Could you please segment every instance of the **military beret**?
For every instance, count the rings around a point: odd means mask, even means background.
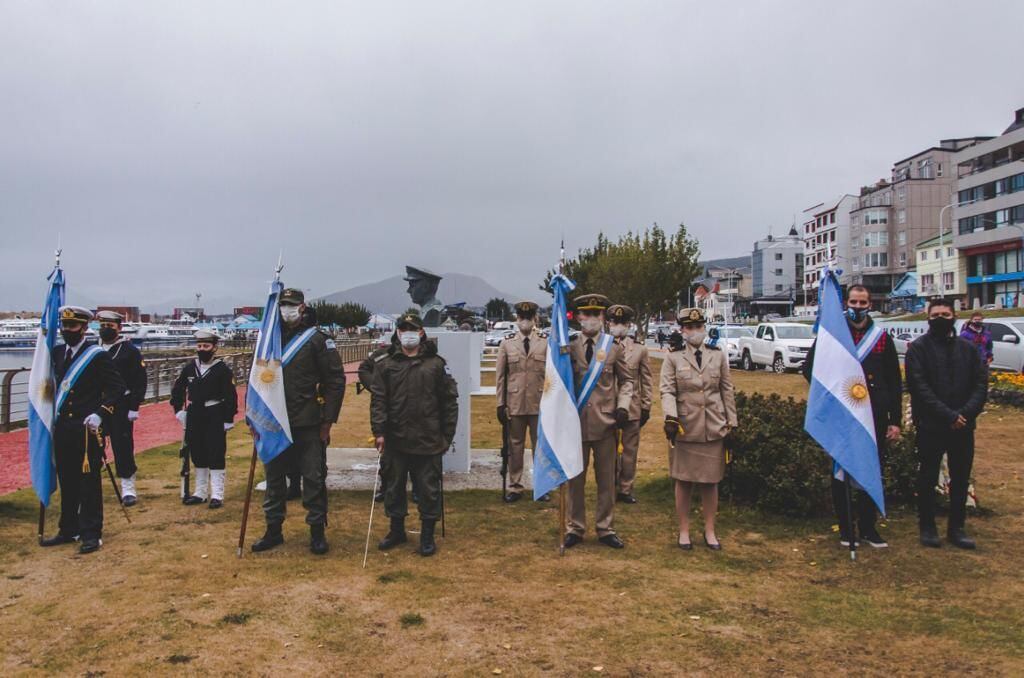
[[[59,314],[61,322],[77,322],[86,323],[90,322],[93,318],[92,312],[85,308],[77,306],[64,306],[59,309]]]
[[[423,323],[421,318],[417,315],[410,313],[402,316],[397,320],[396,327],[400,330],[403,326],[419,330],[423,328]]]
[[[536,314],[539,307],[535,302],[529,301],[521,301],[516,303],[513,307],[517,317],[524,318],[532,317]]]
[[[304,294],[302,290],[294,288],[286,288],[281,293],[279,301],[280,305],[300,305],[304,303]]]
[[[680,311],[677,316],[678,323],[681,325],[692,324],[701,324],[706,323],[706,318],[704,312],[699,308],[694,307],[692,308],[685,308]]]
[[[606,313],[606,317],[610,320],[615,322],[624,324],[632,321],[635,315],[633,309],[627,306],[619,304],[608,307]]]
[[[218,343],[219,337],[215,333],[205,330],[198,330],[193,335],[193,337],[197,343],[201,342]]]
[[[600,294],[586,294],[576,297],[575,302],[577,311],[605,311],[611,304],[610,300],[605,296]]]
[[[95,318],[101,322],[114,322],[121,324],[124,319],[122,315],[114,311],[108,310],[102,310],[97,312]]]

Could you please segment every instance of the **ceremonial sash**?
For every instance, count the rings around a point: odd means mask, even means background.
[[[318,330],[314,326],[306,330],[300,334],[292,338],[282,352],[281,365],[288,365],[298,352]]]
[[[577,396],[577,408],[580,412],[586,404],[596,385],[601,374],[614,338],[609,334],[602,333],[594,345],[595,352],[584,376]]]
[[[69,393],[80,376],[85,369],[96,356],[103,350],[94,344],[82,349],[81,355],[73,363],[61,382],[55,408],[55,412],[59,413]]]
[[[881,327],[873,324],[871,328],[865,334],[859,343],[855,346],[857,359],[862,362],[872,350],[884,331]]]

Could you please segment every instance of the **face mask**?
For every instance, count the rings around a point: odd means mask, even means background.
[[[280,307],[281,316],[284,322],[290,325],[295,323],[300,319],[301,314],[298,306],[293,306],[289,305]]]
[[[850,320],[855,323],[859,323],[863,321],[867,315],[867,309],[862,309],[848,308],[846,312],[847,315]]]
[[[63,340],[69,346],[75,346],[80,342],[83,336],[83,332],[79,330],[70,330],[62,329],[60,333]]]
[[[929,331],[940,336],[946,336],[952,331],[954,323],[954,319],[938,317],[928,319]]]
[[[690,332],[684,333],[684,337],[689,344],[695,347],[699,347],[704,341],[706,337],[706,332],[703,330],[695,330]]]
[[[974,330],[979,332],[983,330],[983,324],[980,320],[976,322],[971,322],[971,326]]]
[[[609,325],[609,332],[613,337],[617,338],[621,338],[626,336],[628,332],[628,326],[624,325],[614,324]]]
[[[581,328],[586,334],[591,335],[598,333],[603,328],[603,322],[601,318],[587,317],[583,317],[580,321]]]
[[[415,348],[420,344],[421,338],[419,332],[415,331],[403,331],[399,333],[399,341],[404,348]]]
[[[198,350],[197,355],[199,359],[202,363],[208,363],[212,358],[214,354],[214,350]]]
[[[112,343],[118,336],[118,331],[116,328],[108,327],[101,327],[98,332],[99,336],[104,343]]]
[[[535,321],[531,319],[522,319],[517,321],[517,325],[519,329],[523,334],[527,334],[531,332],[535,325]]]

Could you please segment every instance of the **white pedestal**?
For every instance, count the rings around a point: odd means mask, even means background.
[[[443,456],[444,472],[468,473],[470,469],[471,393],[480,387],[480,357],[483,337],[482,333],[464,332],[452,332],[434,328],[427,328],[428,336],[437,340],[438,352],[446,361],[447,365],[458,385],[459,397],[458,401],[459,409],[458,422],[453,443],[454,449]]]

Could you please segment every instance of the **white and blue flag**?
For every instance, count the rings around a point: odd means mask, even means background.
[[[885,513],[881,471],[870,397],[859,355],[843,311],[842,294],[834,271],[826,268],[819,289],[818,331],[804,428],[834,460],[836,477],[842,479],[844,473],[849,475],[852,482],[867,492],[881,512]]]
[[[534,457],[533,474],[534,500],[538,499],[583,471],[582,436],[576,401],[573,371],[569,351],[569,332],[567,316],[566,295],[575,288],[575,283],[558,273],[551,281],[554,299],[551,315],[552,326],[548,339],[545,380],[540,405],[537,449]]]
[[[283,379],[281,335],[281,322],[279,312],[279,297],[283,287],[279,280],[275,280],[271,286],[256,344],[246,395],[246,421],[255,433],[255,444],[259,458],[266,465],[293,443],[287,411]]]
[[[57,484],[53,445],[54,395],[55,389],[51,350],[55,344],[59,326],[59,308],[64,305],[65,291],[63,272],[58,264],[48,278],[49,286],[38,333],[29,380],[29,405],[28,409],[30,477],[34,491],[42,504],[47,507]]]

